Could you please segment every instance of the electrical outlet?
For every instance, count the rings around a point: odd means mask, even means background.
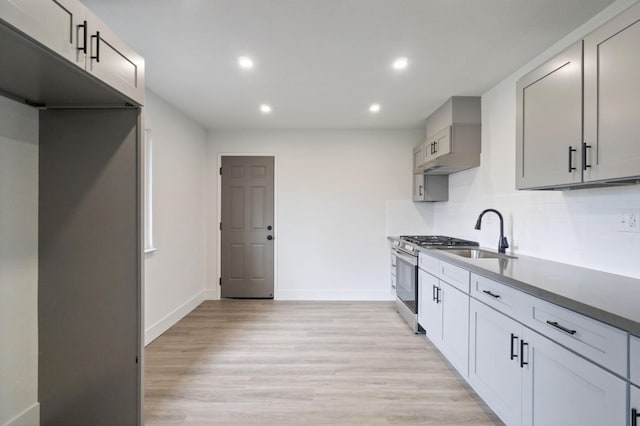
[[[640,232],[640,209],[629,209],[620,212],[618,216],[617,231],[620,232]]]

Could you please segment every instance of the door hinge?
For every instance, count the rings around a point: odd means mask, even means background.
[[[219,174],[222,175],[222,167],[220,167],[219,170]]]
[[[221,287],[222,283],[222,278],[219,278],[219,284]]]

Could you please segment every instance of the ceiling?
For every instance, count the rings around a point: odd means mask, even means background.
[[[452,95],[480,95],[610,4],[613,0],[175,0],[83,0],[87,5],[146,59],[146,80],[149,88],[207,128],[403,128],[420,126],[423,119]],[[242,55],[252,56],[256,66],[250,71],[238,69],[237,58]],[[405,55],[409,60],[409,67],[401,73],[391,69],[392,60]],[[268,103],[274,110],[269,114],[260,114],[260,103]],[[381,111],[375,115],[368,112],[369,104],[381,103]]]

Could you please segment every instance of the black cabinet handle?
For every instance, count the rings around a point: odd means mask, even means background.
[[[434,141],[434,153],[437,153],[438,151],[438,142],[436,141]]]
[[[488,290],[483,290],[483,294],[484,293],[496,299],[500,298],[501,296],[497,294],[495,294]]]
[[[80,47],[78,42],[77,48],[76,46],[77,51],[82,51],[85,55],[87,52],[87,21],[85,20],[84,19],[83,24],[77,25],[78,33],[81,27],[83,30],[83,45]]]
[[[272,240],[273,238],[273,236],[272,235],[268,235],[267,238],[267,240]]]
[[[437,304],[441,303],[442,299],[440,298],[440,294],[441,288],[437,287],[436,290],[437,301],[436,299]]]
[[[520,342],[520,367],[523,368],[524,368],[525,365],[528,365],[528,362],[525,362],[524,359],[524,347],[529,345],[528,344],[522,340]]]
[[[514,353],[514,340],[518,340],[518,336],[517,336],[512,333],[511,333],[510,352],[510,359],[513,360],[518,357],[518,355]]]
[[[572,153],[578,151],[570,146],[569,145],[568,152],[568,172],[570,173],[576,170],[576,167],[573,167],[572,158]]]
[[[631,411],[631,426],[638,426],[638,420],[637,420],[640,416],[640,414],[637,409],[633,408]]]
[[[91,59],[95,59],[99,64],[100,60],[100,32],[98,31],[97,30],[96,34],[91,36],[92,41],[95,37],[96,41],[96,54],[95,56],[91,56]]]
[[[432,287],[432,301],[436,301],[437,300],[436,291],[436,287],[434,284]]]
[[[558,322],[547,320],[546,323],[558,329],[571,335],[577,334],[575,333],[578,331],[569,329],[559,324]]]
[[[583,143],[583,152],[582,163],[583,171],[585,171],[589,168],[591,168],[591,165],[587,163],[587,150],[590,149],[591,149],[591,145],[586,144],[588,143]]]
[[[422,196],[423,194],[423,185],[419,185],[419,196]]]

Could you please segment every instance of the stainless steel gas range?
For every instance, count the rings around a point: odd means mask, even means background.
[[[457,247],[474,247],[480,245],[476,242],[445,236],[401,236],[393,242],[393,248],[395,252],[396,260],[395,276],[396,284],[396,308],[399,313],[415,333],[424,333],[424,331],[417,321],[418,309],[418,247],[448,248]]]

